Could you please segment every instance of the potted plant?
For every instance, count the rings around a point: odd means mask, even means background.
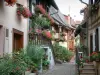
[[[16,3],[17,0],[5,0],[7,4],[7,5],[12,6]]]
[[[93,61],[100,61],[100,53],[94,52],[90,55],[90,56]]]

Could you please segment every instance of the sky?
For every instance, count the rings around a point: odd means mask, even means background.
[[[81,3],[79,0],[55,0],[56,3],[58,7],[61,12],[62,13],[66,15],[68,15],[70,12],[71,17],[75,20],[77,20],[81,21],[83,19],[83,15],[80,14],[80,10],[84,8],[86,5]],[[88,0],[83,0],[86,1]]]

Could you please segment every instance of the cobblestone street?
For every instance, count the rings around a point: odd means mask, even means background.
[[[42,75],[78,75],[76,73],[75,64],[71,63],[65,63],[63,64],[57,64],[54,68],[54,69],[49,71]]]

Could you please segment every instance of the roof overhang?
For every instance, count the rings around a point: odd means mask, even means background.
[[[82,32],[86,32],[86,22],[84,21],[81,23],[82,24],[78,26],[75,31],[75,37]]]

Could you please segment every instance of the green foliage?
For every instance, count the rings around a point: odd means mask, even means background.
[[[84,55],[88,55],[88,51],[87,53],[88,49],[87,46],[86,46],[82,44],[81,44],[78,46],[76,47],[80,50],[79,51],[84,53]]]
[[[44,51],[43,49],[38,46],[36,46],[31,42],[29,42],[28,47],[27,45],[26,52],[27,54],[33,62],[33,63],[38,65],[39,66],[41,62],[41,59],[43,59]]]
[[[73,53],[65,48],[65,47],[60,46],[58,43],[55,43],[53,46],[55,58],[58,59],[62,60],[63,61],[69,61],[73,55]]]
[[[44,50],[41,50],[43,49],[38,46],[35,46],[31,43],[29,43],[26,49],[26,52],[25,49],[21,49],[20,52],[17,52],[13,53],[10,55],[6,54],[8,55],[3,55],[5,56],[1,58],[0,61],[0,75],[22,75],[27,69],[31,69],[32,71],[32,72],[37,70],[39,67],[41,60],[42,59],[44,54]]]
[[[46,27],[50,28],[50,23],[49,19],[48,19],[45,17],[41,17],[37,15],[33,15],[31,18],[32,23],[31,26],[34,30],[34,27],[42,27],[40,28]]]
[[[21,59],[19,54],[15,54],[14,52],[13,57],[9,56],[11,55],[5,55],[0,61],[0,75],[22,75],[26,70],[27,64],[22,60],[24,59]]]

